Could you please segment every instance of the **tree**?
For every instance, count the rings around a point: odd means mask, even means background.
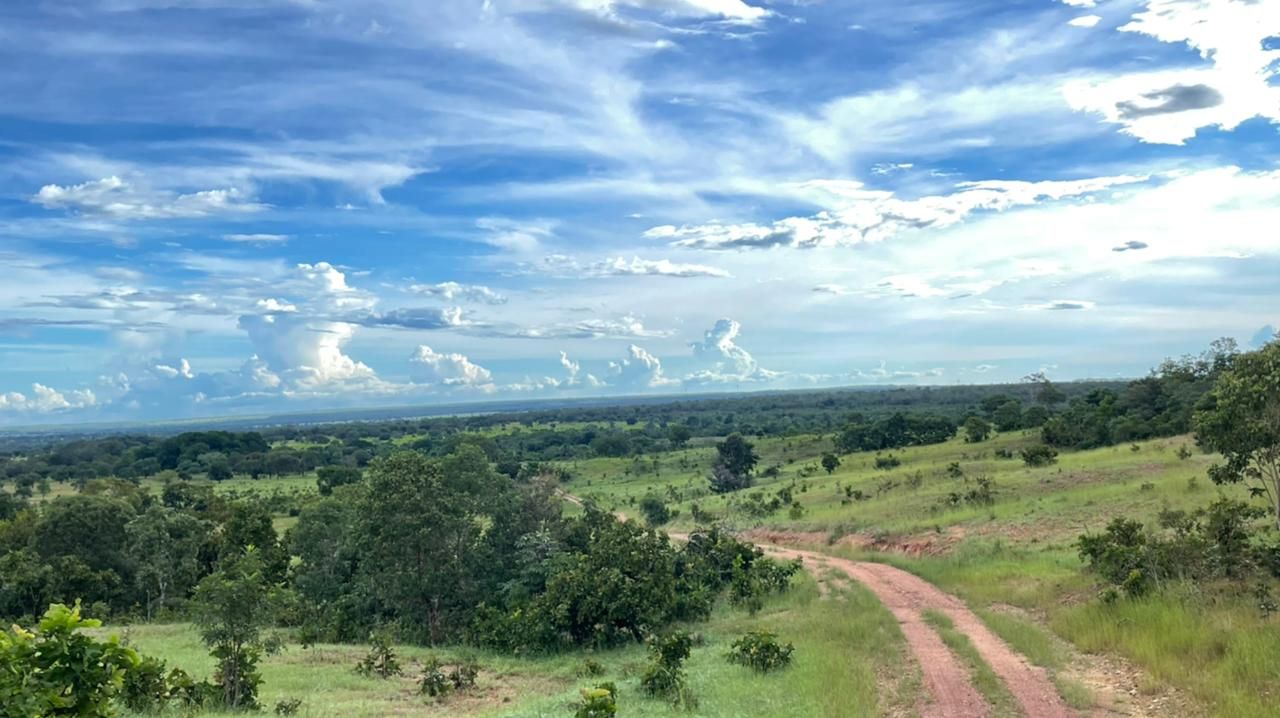
[[[1195,416],[1197,439],[1205,449],[1221,453],[1226,462],[1210,467],[1210,477],[1217,484],[1252,482],[1251,494],[1267,498],[1276,525],[1280,527],[1280,343],[1272,343],[1257,351],[1234,356],[1232,367],[1220,374],[1214,387]]]
[[[840,460],[834,453],[824,453],[821,459],[821,464],[824,470],[830,475],[842,464]]]
[[[183,512],[157,505],[153,506],[125,526],[128,539],[127,550],[136,567],[135,582],[145,598],[146,617],[150,621],[155,610],[163,609],[169,596],[173,594],[184,595],[195,583],[200,574],[199,553],[210,533],[210,524]]]
[[[207,472],[207,476],[209,480],[217,482],[226,481],[232,479],[234,475],[229,465],[225,459],[221,459],[216,461],[209,465]]]
[[[667,428],[667,437],[674,448],[681,449],[685,447],[692,436],[692,432],[688,426],[681,424],[670,424]]]
[[[976,416],[971,416],[964,422],[963,427],[965,434],[965,441],[969,443],[979,443],[987,440],[990,436],[993,430],[993,426],[985,420]]]
[[[1022,427],[1022,403],[1016,399],[1010,399],[998,407],[992,415],[992,421],[1000,432],[1014,431]]]
[[[343,466],[327,466],[317,469],[317,486],[319,493],[323,496],[330,496],[335,487],[357,483],[362,479],[363,474],[358,468]]]
[[[718,463],[733,473],[738,475],[749,476],[759,461],[759,457],[755,452],[753,444],[744,439],[741,434],[735,433],[728,436],[724,441],[717,444]]]
[[[467,623],[465,616],[478,602],[477,587],[471,580],[473,553],[481,534],[474,498],[458,489],[472,483],[457,476],[447,481],[439,463],[416,452],[400,452],[373,462],[355,502],[353,530],[362,560],[361,567],[371,594],[401,615],[412,617],[418,638],[436,643],[455,636]]]
[[[648,494],[639,502],[639,509],[644,516],[648,525],[654,527],[660,526],[671,520],[671,511],[659,497],[653,494]]]
[[[750,487],[753,483],[749,474],[736,474],[723,465],[718,463],[713,466],[709,481],[709,485],[712,492],[720,494],[733,492]]]
[[[1042,370],[1024,377],[1023,381],[1035,385],[1035,397],[1038,402],[1052,409],[1053,407],[1066,401],[1067,397],[1064,392],[1057,388]]]
[[[269,624],[271,616],[271,587],[264,572],[263,562],[255,549],[250,548],[241,555],[225,563],[220,570],[204,578],[196,588],[193,604],[193,620],[217,664],[215,682],[222,687],[222,704],[229,710],[250,710],[257,707],[257,690],[262,681],[256,664],[266,648],[262,630]]]

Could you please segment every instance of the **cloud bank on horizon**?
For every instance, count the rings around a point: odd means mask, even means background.
[[[915,0],[901,4],[738,0],[410,0],[174,4],[157,0],[87,0],[74,8],[19,2],[0,8],[4,28],[0,164],[0,424],[179,418],[388,404],[848,385],[1010,381],[1049,365],[1057,379],[1140,375],[1163,356],[1195,351],[1224,334],[1257,346],[1280,325],[1280,140],[1280,0]]]

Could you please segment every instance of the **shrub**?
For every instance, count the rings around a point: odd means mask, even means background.
[[[1021,451],[1021,457],[1025,464],[1030,467],[1042,467],[1051,465],[1056,463],[1058,454],[1056,450],[1047,445],[1040,444],[1026,448]]]
[[[465,659],[453,666],[447,675],[450,683],[453,689],[461,691],[469,689],[474,687],[481,668],[479,664],[473,659]]]
[[[574,714],[574,718],[610,718],[616,715],[617,709],[616,703],[617,689],[613,683],[602,683],[591,689],[584,688],[580,690],[582,701]]]
[[[395,654],[390,645],[389,636],[384,632],[378,631],[371,634],[370,639],[371,646],[369,651],[356,666],[356,672],[367,677],[375,677],[385,679],[395,676],[400,675],[402,671]]]
[[[668,507],[660,498],[652,494],[648,494],[640,501],[639,508],[649,526],[657,527],[667,523],[671,518],[671,513]]]
[[[604,675],[606,671],[605,667],[596,660],[588,658],[583,661],[579,666],[577,670],[577,675],[585,677],[598,677]]]
[[[879,470],[889,470],[900,466],[902,462],[899,458],[891,454],[886,456],[877,456],[875,459],[875,468]]]
[[[51,606],[33,632],[15,626],[8,632],[0,633],[0,716],[13,717],[68,715],[95,718],[113,716],[112,698],[121,691],[126,675],[140,664],[138,655],[112,638],[101,641],[82,633],[82,629],[99,627],[100,622],[81,618],[80,604],[72,608],[59,604]]]
[[[692,639],[686,632],[676,631],[664,637],[650,638],[649,645],[651,660],[641,676],[641,687],[648,695],[668,699],[674,705],[692,707],[694,701],[688,690],[683,664],[691,653]]]
[[[137,713],[155,712],[164,707],[170,698],[169,687],[165,672],[166,666],[164,661],[151,657],[142,657],[136,666],[125,673],[120,698],[122,703],[131,711]]]
[[[760,673],[767,673],[787,667],[791,663],[794,646],[790,643],[781,645],[774,634],[762,631],[748,633],[735,641],[726,657],[730,663],[746,666]]]
[[[301,707],[303,700],[294,698],[296,699],[283,699],[277,702],[274,708],[274,713],[279,716],[289,716],[296,715]]]
[[[421,693],[433,697],[442,697],[452,690],[452,684],[444,671],[439,659],[433,656],[428,658],[424,665],[423,672],[419,679],[419,689]]]

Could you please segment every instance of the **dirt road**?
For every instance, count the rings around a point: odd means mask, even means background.
[[[923,612],[934,609],[950,618],[958,631],[966,635],[981,656],[1001,679],[1029,718],[1071,718],[1077,715],[1062,700],[1044,669],[1033,666],[995,635],[961,601],[914,575],[888,565],[837,558],[814,552],[761,544],[761,548],[772,556],[788,559],[800,558],[809,566],[817,565],[841,571],[868,588],[886,606],[899,622],[911,652],[920,665],[932,703],[922,707],[922,714],[928,718],[974,718],[988,715],[991,709],[974,687],[968,671],[942,641],[934,629],[925,622]]]
[[[1002,681],[1028,718],[1075,718],[1079,715],[1065,704],[1044,669],[1032,665],[995,635],[962,601],[911,573],[883,564],[848,560],[816,552],[762,543],[756,544],[768,554],[783,559],[801,559],[811,573],[819,568],[840,571],[867,587],[883,603],[899,622],[912,655],[919,664],[931,702],[921,708],[922,718],[982,718],[990,714],[990,706],[974,686],[969,671],[955,656],[924,618],[924,611],[933,610],[947,616],[958,631],[966,635],[982,658]],[[561,497],[581,507],[582,499],[563,492]],[[687,534],[668,534],[673,540],[687,541]],[[616,514],[620,520],[627,521],[626,515]]]

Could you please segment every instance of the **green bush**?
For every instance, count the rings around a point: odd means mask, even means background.
[[[301,699],[284,699],[277,702],[274,708],[274,713],[279,716],[289,716],[296,715],[300,709],[303,702]]]
[[[612,682],[600,684],[591,689],[585,688],[580,689],[582,701],[574,714],[574,718],[610,718],[616,715],[617,711],[616,701],[617,691],[616,687]]]
[[[422,674],[419,679],[419,689],[421,693],[431,697],[441,697],[446,695],[451,691],[453,686],[443,669],[444,668],[438,658],[432,656],[427,659],[424,665]]]
[[[735,641],[726,657],[729,662],[748,667],[760,673],[767,673],[787,667],[791,663],[794,646],[789,643],[784,645],[779,643],[776,636],[769,632],[749,632]]]
[[[881,470],[889,470],[901,466],[902,462],[899,458],[891,454],[886,456],[876,456],[875,461],[875,468]]]
[[[163,708],[168,702],[170,697],[169,686],[165,673],[166,665],[164,661],[151,657],[142,657],[134,668],[126,672],[120,695],[121,702],[132,712],[141,713],[155,712]]]
[[[650,660],[641,677],[641,687],[649,696],[665,698],[678,706],[692,707],[694,702],[687,685],[687,680],[683,666],[684,662],[690,655],[692,646],[692,637],[683,631],[676,631],[666,636],[651,638],[649,642]]]
[[[1056,463],[1058,454],[1056,450],[1047,445],[1040,444],[1027,447],[1021,451],[1021,457],[1026,465],[1030,467],[1042,467],[1051,465]]]
[[[99,627],[99,621],[82,618],[79,603],[73,609],[61,604],[51,606],[33,632],[15,626],[8,632],[0,633],[0,718],[26,718],[61,715],[95,718],[115,715],[111,705],[114,696],[121,692],[127,674],[139,665],[140,659],[134,651],[121,645],[115,637],[100,641],[83,633],[82,629]]]
[[[377,631],[370,635],[371,646],[369,651],[356,666],[356,672],[366,677],[375,677],[385,679],[395,676],[400,675],[402,671],[395,654],[390,644],[389,636],[384,631]]]

